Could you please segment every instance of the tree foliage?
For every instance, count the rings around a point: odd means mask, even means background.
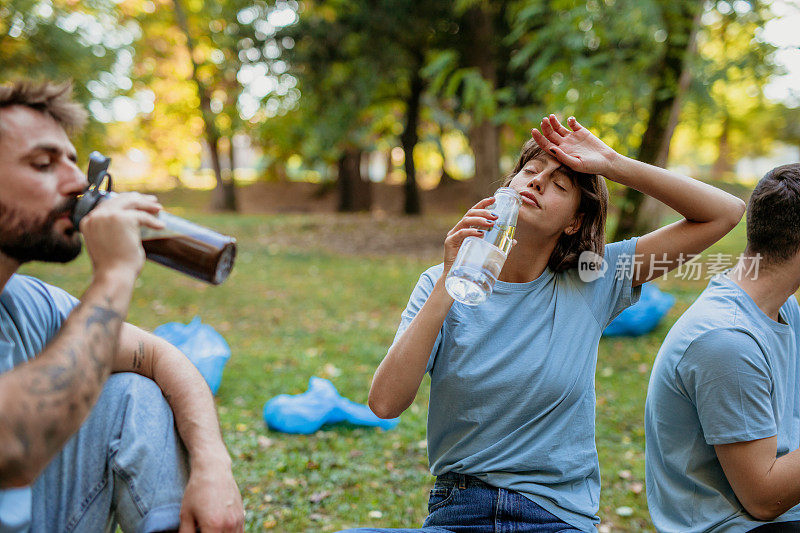
[[[115,96],[119,95],[130,81],[124,74],[128,59],[127,48],[132,39],[132,33],[119,26],[111,4],[102,0],[83,3],[77,10],[74,2],[59,0],[44,2],[37,0],[12,0],[0,4],[0,79],[6,81],[18,79],[50,80],[55,81],[73,80],[73,91],[77,100],[95,110],[110,107]],[[90,150],[108,148],[103,120],[93,112],[92,119],[85,130],[74,141],[82,157]]]
[[[26,76],[74,79],[77,97],[89,106],[94,120],[79,145],[83,148],[138,149],[148,154],[157,171],[180,177],[184,168],[200,165],[199,139],[206,139],[220,191],[233,192],[233,135],[248,134],[263,151],[265,173],[276,178],[331,180],[346,174],[341,194],[364,195],[351,206],[369,207],[369,182],[361,174],[367,154],[402,147],[406,157],[402,171],[389,165],[391,176],[405,176],[406,212],[420,211],[416,179],[420,141],[456,132],[468,140],[475,163],[475,195],[489,194],[543,114],[575,115],[619,152],[659,164],[674,163],[695,168],[705,177],[731,180],[736,159],[766,153],[777,138],[796,139],[787,107],[767,100],[763,89],[778,69],[773,63],[774,48],[759,31],[774,14],[764,0],[696,2],[692,0],[305,0],[91,0],[7,0],[0,7],[0,77]],[[636,216],[637,198],[623,200],[623,219]],[[445,154],[437,138],[430,149]],[[696,48],[688,41],[696,34]]]

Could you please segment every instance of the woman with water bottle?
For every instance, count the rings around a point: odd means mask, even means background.
[[[431,473],[437,476],[423,529],[486,532],[503,530],[547,532],[597,531],[600,481],[594,430],[595,403],[594,378],[600,334],[613,318],[638,299],[641,284],[657,277],[720,239],[738,223],[745,209],[742,200],[699,181],[619,155],[570,116],[566,127],[550,114],[523,147],[519,161],[497,198],[482,199],[452,228],[444,242],[444,262],[425,271],[413,291],[393,343],[375,373],[369,397],[370,406],[379,417],[396,417],[412,404],[425,373],[431,373],[431,386],[427,434]],[[608,194],[603,177],[649,195],[679,212],[684,219],[642,236],[606,245],[604,239]],[[514,213],[494,213],[502,198],[502,205],[517,206],[515,244],[509,249],[500,245],[502,270],[491,261],[470,275],[469,267],[480,253],[459,254],[458,274],[445,283],[465,239],[501,242]],[[492,250],[473,241],[473,249]]]

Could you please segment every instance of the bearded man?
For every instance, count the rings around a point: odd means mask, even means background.
[[[231,461],[221,437],[212,395],[200,374],[180,351],[149,333],[124,322],[136,279],[145,261],[140,239],[140,227],[162,228],[157,216],[160,206],[154,197],[128,193],[103,203],[81,221],[80,230],[93,266],[92,280],[80,300],[37,279],[15,274],[21,265],[30,261],[69,262],[81,252],[81,239],[69,216],[77,197],[88,186],[67,133],[81,127],[87,117],[84,109],[72,101],[70,84],[20,82],[0,87],[0,532],[109,531],[118,525],[125,531],[243,531],[242,501],[231,471]]]

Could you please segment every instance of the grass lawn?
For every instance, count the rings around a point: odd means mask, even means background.
[[[223,333],[233,350],[217,398],[220,420],[247,511],[247,531],[333,531],[352,526],[408,527],[420,525],[426,515],[427,494],[433,480],[427,468],[425,432],[429,379],[425,380],[414,404],[402,416],[400,426],[390,431],[342,426],[327,427],[310,436],[285,435],[267,430],[260,414],[265,401],[279,393],[303,393],[311,376],[330,378],[345,397],[365,403],[372,374],[388,348],[409,294],[422,270],[439,260],[439,250],[416,253],[335,253],[327,240],[314,239],[316,234],[338,234],[346,240],[413,239],[414,232],[436,231],[442,237],[459,216],[377,221],[369,216],[305,215],[209,215],[198,211],[173,210],[238,238],[239,256],[232,277],[221,287],[211,287],[148,262],[137,284],[128,321],[149,329],[170,321],[187,322],[197,315]],[[670,278],[659,285],[676,296],[677,302],[666,320],[653,334],[637,339],[603,339],[600,344],[597,378],[597,439],[603,483],[600,511],[603,531],[651,531],[644,489],[644,444],[643,411],[647,382],[654,357],[669,327],[708,282],[679,280]],[[91,274],[85,254],[70,266],[28,265],[23,270],[80,296]],[[709,253],[738,254],[744,242],[743,223]]]

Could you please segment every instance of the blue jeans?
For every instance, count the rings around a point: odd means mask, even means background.
[[[32,533],[113,531],[117,523],[126,532],[151,532],[177,529],[179,525],[179,512],[187,476],[185,452],[175,429],[172,412],[155,382],[136,374],[122,373],[110,377],[89,417],[56,457],[49,464],[32,487]]]
[[[449,532],[466,533],[499,533],[521,532],[539,533],[578,532],[581,531],[564,522],[518,492],[493,487],[474,477],[453,473],[448,473],[438,477],[430,494],[428,506],[429,515],[420,529],[385,529],[363,528],[346,530],[351,533],[377,533],[384,532],[405,533],[418,532],[441,533]]]

